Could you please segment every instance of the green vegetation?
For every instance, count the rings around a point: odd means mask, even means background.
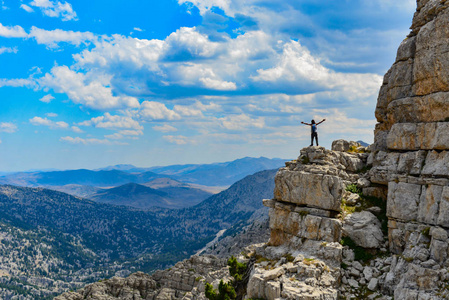
[[[299,215],[302,217],[304,217],[308,215],[310,213],[307,211],[303,211],[303,210],[299,212]]]
[[[236,299],[236,293],[234,287],[233,287],[231,282],[225,283],[224,283],[222,279],[219,284],[218,291],[214,289],[212,285],[210,283],[206,283],[205,289],[205,293],[206,297],[207,298],[211,300],[225,300]]]
[[[356,184],[351,184],[347,186],[345,190],[348,191],[352,193],[361,194],[361,190],[358,188]]]
[[[227,263],[229,267],[229,271],[231,276],[234,277],[235,281],[241,281],[244,274],[247,268],[247,265],[243,263],[239,263],[235,257],[233,256],[231,256]]]
[[[293,256],[289,253],[287,253],[287,254],[283,256],[286,258],[287,262],[293,262],[295,258],[294,256]]]
[[[352,145],[351,147],[350,145],[348,152],[357,153],[365,153],[365,148],[358,149],[358,147],[354,145]]]
[[[425,227],[427,228],[424,228],[421,232],[423,235],[429,238],[430,238],[430,227]]]
[[[239,263],[235,257],[231,256],[227,263],[229,267],[230,274],[234,279],[233,281],[225,283],[221,279],[218,289],[218,291],[214,289],[212,285],[206,282],[205,291],[205,295],[207,299],[214,300],[225,300],[236,299],[237,295],[235,289],[239,282],[241,282],[245,273],[247,269],[247,265],[243,263]]]

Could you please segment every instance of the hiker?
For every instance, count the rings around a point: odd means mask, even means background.
[[[316,122],[313,120],[311,120],[311,124],[303,122],[300,123],[302,124],[311,126],[311,145],[309,146],[313,146],[313,140],[315,137],[316,143],[316,145],[319,146],[318,141],[317,126],[325,121],[327,119],[324,119],[318,123],[314,123]]]

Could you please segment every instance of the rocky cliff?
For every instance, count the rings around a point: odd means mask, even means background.
[[[372,157],[373,167],[370,171],[370,180],[388,193],[387,200],[388,234],[391,252],[407,259],[391,270],[388,284],[396,299],[409,299],[424,298],[434,294],[441,289],[442,282],[447,282],[448,231],[449,227],[449,65],[449,1],[438,1],[420,0],[417,4],[417,11],[414,16],[410,34],[401,44],[398,50],[396,61],[386,75],[380,91],[376,111],[377,123],[375,133],[375,148]]]

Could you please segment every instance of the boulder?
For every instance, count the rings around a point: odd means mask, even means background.
[[[341,139],[340,139],[332,142],[332,144],[331,149],[334,151],[347,152],[349,149],[350,145],[348,141]]]
[[[349,237],[359,246],[366,248],[381,248],[385,239],[381,230],[381,225],[379,220],[371,213],[367,211],[363,211],[361,212],[356,212],[347,216],[344,220],[343,227],[343,235]]]

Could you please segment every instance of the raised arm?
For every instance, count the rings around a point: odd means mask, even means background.
[[[307,123],[303,122],[300,123],[302,124],[311,126],[312,124]]]
[[[316,124],[318,125],[324,122],[325,121],[327,120],[325,119],[324,119],[318,123]]]

